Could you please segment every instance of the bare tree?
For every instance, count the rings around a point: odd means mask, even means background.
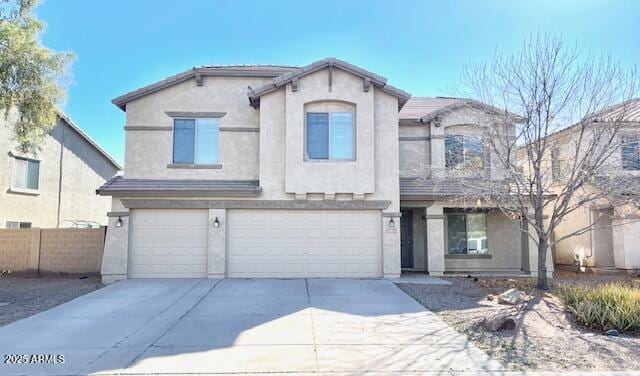
[[[562,220],[579,208],[604,202],[631,200],[637,197],[629,193],[635,188],[622,172],[619,155],[627,125],[625,116],[638,87],[638,77],[635,69],[627,69],[607,56],[599,57],[581,53],[576,47],[568,47],[560,37],[535,35],[525,42],[520,50],[511,55],[496,54],[489,63],[466,66],[463,77],[463,83],[473,97],[490,106],[486,121],[492,125],[485,127],[479,136],[486,147],[489,158],[479,167],[492,177],[479,183],[469,178],[469,169],[457,173],[447,170],[447,176],[458,179],[464,187],[463,200],[485,200],[496,206],[518,225],[523,221],[533,228],[526,233],[534,239],[538,252],[538,289],[548,289],[546,264],[548,248],[556,242],[594,229],[594,222],[558,239],[553,239],[554,231]],[[560,146],[567,152],[559,161],[551,161]],[[560,131],[571,126],[571,137],[559,138]]]

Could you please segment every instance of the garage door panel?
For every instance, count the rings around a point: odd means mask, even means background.
[[[207,210],[147,210],[137,209],[132,212],[132,233],[130,249],[130,260],[129,275],[133,278],[202,278],[207,276],[207,236],[208,214]]]
[[[380,227],[380,211],[357,211],[339,210],[315,211],[293,210],[229,210],[228,215],[228,276],[233,277],[379,277],[381,273],[381,259],[379,231]]]

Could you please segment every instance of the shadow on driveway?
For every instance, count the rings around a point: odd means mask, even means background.
[[[63,364],[1,364],[0,374],[177,373],[207,373],[278,372],[299,373],[371,371],[388,373],[414,371],[472,371],[503,370],[501,366],[387,280],[377,279],[227,279],[223,280],[129,280],[116,283],[48,311],[0,328],[0,354],[42,354],[65,355]]]

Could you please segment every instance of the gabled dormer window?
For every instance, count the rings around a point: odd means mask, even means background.
[[[305,153],[305,160],[355,160],[354,149],[354,126],[353,119],[354,117],[352,112],[306,112]]]
[[[173,164],[187,164],[210,165],[218,163],[218,152],[219,128],[217,119],[199,118],[195,119],[174,119],[173,144]]]

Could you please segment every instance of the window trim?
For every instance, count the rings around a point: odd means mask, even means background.
[[[182,168],[205,169],[221,169],[222,165],[220,161],[220,129],[219,118],[207,117],[172,117],[171,134],[172,134],[171,147],[172,152],[171,161],[167,166],[167,168]],[[197,129],[198,120],[215,120],[217,127],[218,139],[218,143],[216,147],[216,161],[213,163],[197,163],[196,159],[197,153]],[[193,163],[185,163],[175,162],[175,120],[193,120],[194,122],[193,158]]]
[[[303,159],[305,162],[320,163],[343,162],[353,162],[357,161],[357,147],[356,116],[356,111],[305,111],[304,114],[303,149]],[[331,158],[331,113],[350,113],[352,120],[352,158]],[[308,126],[307,122],[308,118],[307,114],[327,114],[328,120],[328,128],[329,133],[328,136],[328,158],[324,159],[314,158],[310,158],[308,154],[307,147],[308,140],[307,139],[307,130]]]
[[[19,156],[12,154],[11,181],[10,188],[7,192],[14,193],[36,195],[40,195],[40,165],[41,161],[37,159]],[[37,188],[19,187],[16,186],[15,178],[16,160],[20,160],[27,161],[27,170],[26,172],[28,176],[29,163],[29,162],[33,162],[37,163],[38,167],[37,184]],[[27,178],[27,186],[28,184],[28,177]]]
[[[488,212],[483,210],[453,210],[449,211],[445,211],[444,214],[447,222],[445,227],[446,239],[446,249],[445,258],[449,258],[453,259],[458,258],[472,258],[485,259],[492,258],[492,254],[490,251],[489,236],[487,223],[488,219],[487,216]],[[467,249],[469,241],[468,232],[468,224],[467,215],[471,214],[484,214],[484,228],[486,236],[487,249],[487,253],[468,253],[468,249],[466,251],[466,253],[450,253],[449,242],[449,215],[463,215],[465,218],[464,222],[465,224],[465,243]]]
[[[486,144],[482,143],[482,138],[479,136],[464,134],[448,134],[444,136],[444,161],[446,170],[453,170],[473,172],[481,172],[487,170],[490,164],[490,155]],[[467,150],[466,144],[469,139],[476,139],[482,148],[482,153],[480,154],[482,165],[479,169],[471,168],[471,169],[466,166],[468,157],[466,152]],[[456,166],[449,166],[447,165],[449,158],[447,158],[447,148],[446,146],[448,138],[456,139],[461,139],[462,149],[462,163]]]

